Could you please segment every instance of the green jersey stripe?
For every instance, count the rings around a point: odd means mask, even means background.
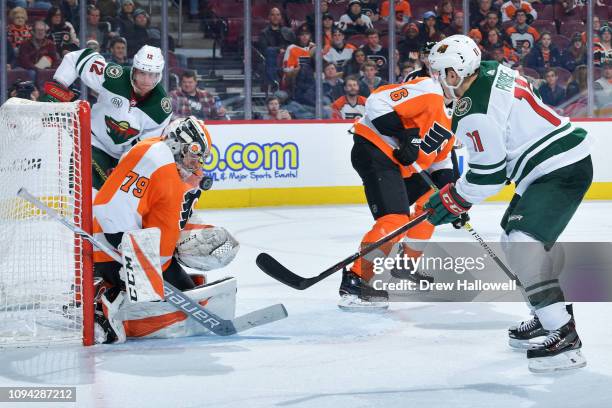
[[[520,176],[516,181],[516,186],[538,165],[554,156],[565,153],[577,146],[585,140],[586,136],[586,131],[580,128],[576,128],[574,131],[551,143],[551,144],[528,160]]]
[[[493,164],[488,165],[467,163],[471,169],[489,170],[494,169],[501,166],[506,164],[506,160],[505,158],[500,161],[500,162]]]
[[[564,132],[571,128],[571,123],[567,123],[566,125],[561,128],[559,128],[547,135],[542,138],[532,145],[520,156],[515,165],[511,175],[510,174],[510,179],[515,180],[517,175],[517,173],[526,157],[533,151],[560,133]]]
[[[84,68],[87,63],[88,62],[92,59],[99,55],[98,53],[93,53],[86,59],[81,63],[81,67],[79,69],[78,67],[79,63],[77,63],[78,73],[79,76],[81,76],[83,68]]]
[[[469,183],[473,184],[482,185],[500,185],[505,183],[506,179],[506,169],[504,168],[500,170],[493,173],[487,174],[480,174],[472,172],[471,170],[466,173],[466,179]]]
[[[93,49],[86,48],[77,59],[76,65],[78,68],[79,63],[86,57],[90,55],[96,51],[91,50]]]

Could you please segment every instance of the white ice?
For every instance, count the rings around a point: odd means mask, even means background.
[[[585,369],[536,376],[528,371],[524,353],[508,349],[507,327],[529,316],[527,307],[519,303],[394,303],[386,314],[359,314],[342,312],[336,306],[340,274],[299,292],[270,279],[253,263],[258,252],[267,251],[301,275],[312,276],[355,251],[362,235],[373,223],[366,207],[362,206],[296,207],[206,211],[210,223],[227,227],[243,245],[235,261],[226,269],[214,272],[213,277],[232,275],[238,277],[238,314],[279,302],[286,304],[289,318],[230,338],[211,337],[170,340],[129,341],[125,344],[84,348],[79,346],[8,350],[0,351],[0,386],[36,386],[69,385],[77,387],[77,404],[64,405],[83,407],[350,407],[468,407],[472,408],[567,407],[612,407],[611,303],[575,304],[575,313],[588,364]],[[561,239],[567,241],[609,241],[612,234],[612,202],[589,202],[582,205]],[[474,227],[489,240],[497,240],[504,204],[483,204],[471,212]],[[437,230],[435,238],[447,240],[469,239],[464,232],[445,227]]]

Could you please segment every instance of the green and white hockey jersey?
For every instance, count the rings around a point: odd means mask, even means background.
[[[563,117],[544,104],[528,82],[516,71],[492,61],[481,62],[478,77],[465,94],[456,103],[453,115],[452,129],[468,150],[469,156],[468,161],[469,169],[456,183],[457,192],[471,203],[478,203],[500,191],[509,180],[516,184],[516,193],[521,195],[531,182],[544,175],[578,161],[589,155],[589,142],[583,129],[574,127],[567,117]]]
[[[98,93],[97,103],[93,104],[91,118],[92,144],[117,160],[139,140],[159,136],[170,121],[172,110],[172,104],[161,84],[157,85],[146,98],[140,100],[134,95],[130,79],[130,71],[117,64],[109,63],[98,53],[90,49],[66,53],[54,76],[55,80],[67,86],[71,85],[78,77],[87,86]]]

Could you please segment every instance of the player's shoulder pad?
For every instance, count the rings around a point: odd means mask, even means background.
[[[443,96],[443,91],[440,83],[433,79],[429,77],[419,77],[406,82],[409,92],[412,91],[413,93],[424,94],[435,94]]]
[[[172,113],[172,103],[171,99],[167,94],[160,82],[152,91],[148,98],[139,105],[140,109],[144,112],[154,121],[158,124],[163,123]]]
[[[110,92],[123,97],[129,100],[131,97],[131,91],[132,87],[130,79],[130,68],[114,63],[107,63],[104,72],[104,80],[103,87]]]

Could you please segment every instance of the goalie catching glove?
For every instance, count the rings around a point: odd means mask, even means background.
[[[235,257],[239,249],[239,244],[235,238],[224,228],[205,224],[200,220],[198,215],[194,215],[189,221],[185,228],[181,232],[175,255],[180,262],[186,266],[203,271],[207,271],[220,268],[229,264]]]
[[[429,210],[430,214],[428,218],[429,222],[435,226],[448,223],[453,223],[461,219],[461,215],[465,213],[471,208],[472,204],[461,197],[457,192],[453,183],[449,183],[437,192],[434,193],[424,207],[425,210]]]

